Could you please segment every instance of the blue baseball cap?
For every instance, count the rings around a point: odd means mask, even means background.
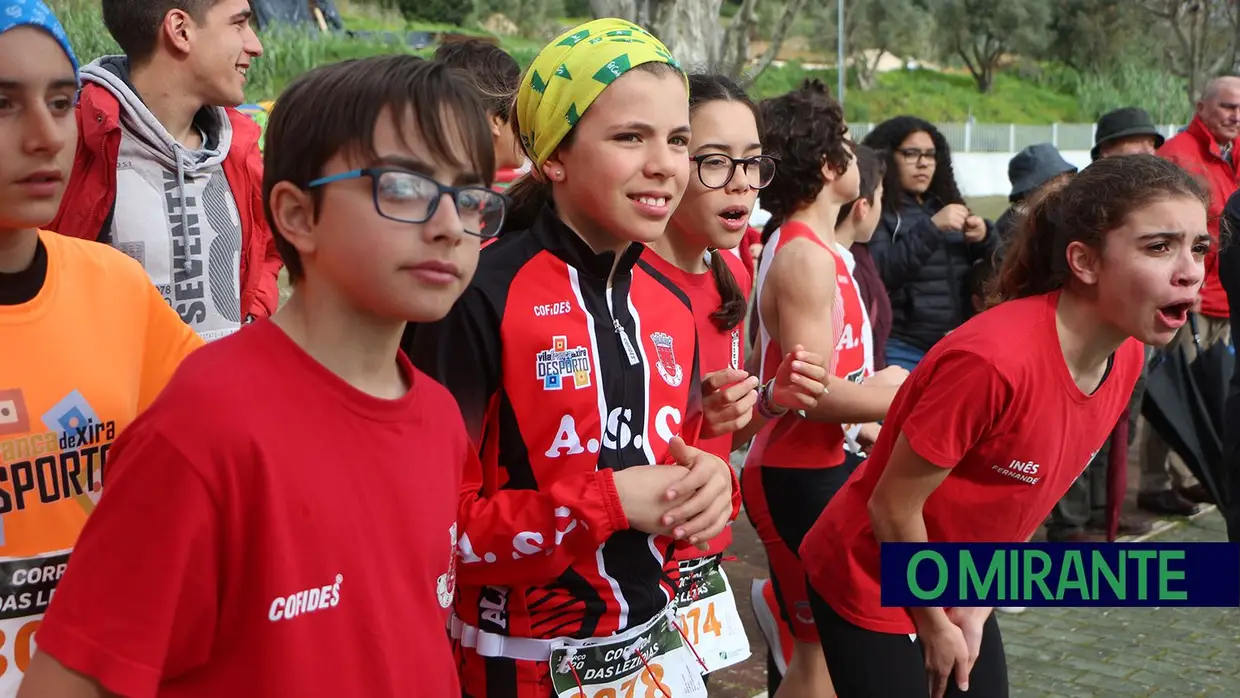
[[[18,26],[31,26],[41,28],[51,35],[60,45],[69,59],[76,77],[79,71],[79,65],[63,27],[51,9],[41,0],[0,0],[0,34]]]

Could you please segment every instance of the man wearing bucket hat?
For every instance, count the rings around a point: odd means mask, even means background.
[[[1042,187],[1058,178],[1076,173],[1078,168],[1064,159],[1056,147],[1050,143],[1040,143],[1028,146],[1015,155],[1010,161],[1008,171],[1012,188],[1009,198],[1011,206],[995,223],[1000,239],[1001,249],[1009,243],[1018,222],[1025,209],[1025,202]]]
[[[1149,114],[1145,110],[1135,107],[1126,107],[1113,110],[1101,116],[1096,124],[1095,144],[1091,151],[1091,160],[1095,161],[1104,157],[1141,153],[1152,154],[1163,145],[1165,139],[1156,129]]]

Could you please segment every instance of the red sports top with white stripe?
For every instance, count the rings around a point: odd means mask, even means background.
[[[832,247],[826,244],[808,226],[790,221],[774,232],[768,241],[754,288],[760,304],[763,285],[775,256],[792,240],[805,239],[825,249],[832,255],[835,264],[836,290],[833,307],[828,309],[835,346],[829,363],[832,375],[859,382],[865,374],[865,348],[862,340],[865,315],[853,282],[844,261]],[[793,411],[765,425],[754,440],[746,462],[776,467],[803,468],[835,467],[844,463],[844,432],[841,425],[805,419]],[[774,377],[786,352],[769,333],[759,311],[760,377],[764,382]]]

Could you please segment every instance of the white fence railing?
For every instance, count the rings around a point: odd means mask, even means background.
[[[1015,153],[1028,146],[1037,143],[1050,142],[1060,150],[1089,150],[1093,147],[1096,123],[1061,123],[1038,125],[957,122],[933,124],[946,137],[953,152],[970,153]],[[849,123],[851,135],[858,142],[878,124],[872,123]],[[1176,134],[1183,126],[1174,123],[1155,126],[1161,134],[1168,138]]]

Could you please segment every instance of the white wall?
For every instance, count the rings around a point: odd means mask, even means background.
[[[953,153],[953,165],[959,189],[965,197],[1008,196],[1011,191],[1011,185],[1008,175],[1008,165],[1014,153]],[[1061,151],[1064,159],[1082,169],[1091,162],[1089,151]]]
[[[953,165],[958,186],[964,197],[1007,196],[1011,193],[1011,184],[1008,175],[1008,164],[1015,153],[953,153]],[[1069,162],[1082,169],[1091,162],[1089,151],[1079,150],[1061,151],[1062,156]],[[769,219],[769,214],[759,208],[754,211],[751,217],[751,224],[759,227]]]

